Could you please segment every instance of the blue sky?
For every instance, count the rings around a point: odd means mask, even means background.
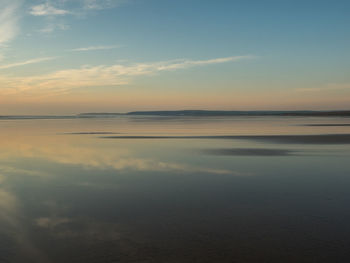
[[[125,111],[132,110],[201,108],[222,109],[345,109],[350,102],[350,30],[350,1],[257,1],[137,0],[34,0],[0,0],[0,113],[73,113],[83,111]]]

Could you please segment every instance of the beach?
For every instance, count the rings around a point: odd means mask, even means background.
[[[347,225],[350,217],[348,188],[350,184],[349,147],[350,119],[342,117],[288,117],[284,116],[236,117],[232,116],[214,117],[193,117],[179,116],[170,118],[142,116],[122,116],[108,117],[99,116],[92,118],[60,118],[48,119],[36,118],[1,120],[0,180],[0,253],[2,262],[120,262],[345,262],[350,255],[345,248],[350,241]]]

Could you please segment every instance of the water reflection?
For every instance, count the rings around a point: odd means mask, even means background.
[[[184,139],[206,139],[239,140],[247,140],[264,141],[276,143],[306,144],[350,144],[350,134],[315,134],[311,135],[252,135],[246,136],[228,135],[224,135],[216,136],[218,135],[196,136],[126,136],[105,136],[100,138],[109,139],[153,139],[157,140],[164,139]]]
[[[78,139],[72,137],[68,138],[60,137],[34,137],[29,140],[21,141],[16,138],[3,145],[0,155],[3,161],[7,160],[10,161],[22,159],[25,164],[25,159],[44,160],[55,163],[77,165],[82,166],[87,168],[92,167],[103,169],[125,170],[148,171],[168,171],[193,172],[224,173],[235,173],[229,170],[208,168],[186,164],[156,159],[152,159],[150,154],[146,154],[141,157],[136,157],[141,153],[153,150],[141,145],[139,148],[133,149],[132,147],[128,148],[124,145],[120,145],[100,144],[95,140],[89,140],[87,142],[80,138]],[[44,175],[45,173],[43,169],[39,171],[32,170],[27,166],[21,170],[21,165],[17,167],[6,166],[6,171],[14,170],[27,175]]]
[[[207,154],[233,156],[291,156],[299,154],[298,152],[290,150],[285,149],[281,149],[259,148],[222,148],[220,149],[206,149],[202,151],[203,153]]]
[[[161,120],[121,119],[109,120],[39,120],[11,121],[1,122],[0,175],[0,262],[237,262],[327,262],[346,261],[350,256],[345,247],[350,241],[347,225],[350,218],[348,189],[350,185],[348,158],[350,150],[346,140],[350,132],[346,126],[299,126],[311,120],[292,118],[290,122],[279,119],[236,120],[232,119],[203,119],[196,121],[166,120],[167,128]],[[298,134],[290,134],[290,127],[301,127]],[[249,130],[250,137],[240,132]],[[117,137],[101,139],[101,135]],[[340,123],[329,118],[327,122]]]

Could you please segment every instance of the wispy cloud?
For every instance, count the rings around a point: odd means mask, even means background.
[[[70,26],[66,24],[61,22],[56,23],[52,23],[52,22],[48,24],[43,28],[38,31],[42,33],[50,33],[56,30],[57,29],[62,30],[66,30],[70,28]]]
[[[0,1],[1,6],[0,11],[0,46],[5,44],[11,40],[17,35],[18,31],[18,24],[17,26],[18,19],[17,10],[19,6],[18,1],[14,0],[2,0],[4,1]]]
[[[38,17],[43,17],[45,21],[44,27],[37,31],[45,34],[54,32],[56,30],[65,30],[69,28],[69,25],[64,21],[63,17],[67,15],[74,15],[74,12],[68,8],[65,7],[65,0],[61,1],[50,1],[46,0],[44,3],[37,5],[29,7],[29,14]],[[56,17],[60,17],[59,19]]]
[[[69,15],[77,18],[81,18],[85,17],[91,13],[95,12],[99,10],[108,9],[116,7],[124,3],[128,2],[128,0],[42,0],[41,4],[33,5],[29,7],[28,13],[34,16],[39,17],[45,18],[47,25],[38,31],[42,33],[51,33],[58,29],[59,30],[64,30],[70,28],[69,24],[65,20],[65,16]]]
[[[126,0],[83,0],[83,5],[84,9],[91,10],[99,10],[116,7],[117,6],[126,2],[128,1]]]
[[[218,64],[222,63],[238,61],[251,59],[255,59],[256,57],[251,55],[247,55],[245,56],[234,56],[230,57],[218,58],[206,60],[186,60],[186,59],[170,61],[166,62],[162,62],[154,64],[154,67],[155,65],[157,71],[174,70],[178,69],[182,69],[197,66],[201,66],[213,64]],[[142,64],[138,64],[141,66],[142,68]]]
[[[5,54],[4,56],[5,51],[3,48],[7,46],[11,40],[15,38],[19,31],[18,22],[19,18],[18,14],[18,10],[20,5],[20,2],[16,0],[0,0],[0,61],[4,60]]]
[[[72,49],[69,51],[77,52],[88,51],[105,50],[120,48],[122,46],[116,45],[112,45],[110,46],[94,46],[84,47]]]
[[[13,63],[5,65],[0,65],[0,69],[6,69],[16,67],[32,64],[34,64],[50,60],[56,59],[56,57],[45,57],[41,58],[38,58],[25,61]]]
[[[308,92],[306,93],[313,92],[332,91],[346,90],[349,89],[350,91],[350,84],[348,83],[333,83],[329,84],[325,85],[327,86],[309,88],[296,88],[295,91],[300,92]]]
[[[46,3],[34,6],[30,9],[29,13],[34,16],[49,16],[66,15],[70,13],[68,10],[56,8],[53,6],[48,2],[46,2]]]
[[[39,93],[66,92],[77,88],[90,87],[116,86],[129,84],[134,78],[138,76],[153,75],[165,71],[170,71],[194,67],[239,61],[253,59],[255,56],[238,56],[212,59],[208,60],[178,60],[147,63],[139,63],[128,65],[117,64],[108,66],[104,65],[90,67],[86,66],[76,69],[70,69],[62,70],[39,76],[23,77],[4,77],[0,78],[0,86],[4,86],[9,87],[2,93],[16,93],[20,92],[31,93]]]
[[[32,6],[29,11],[30,14],[34,16],[62,16],[70,14],[71,15],[81,15],[85,13],[90,11],[107,9],[115,7],[129,1],[127,0],[70,0],[52,1],[46,0],[44,3],[37,5]]]

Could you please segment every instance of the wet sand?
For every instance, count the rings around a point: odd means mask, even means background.
[[[299,144],[350,144],[350,134],[317,134],[315,135],[251,135],[245,136],[233,135],[211,136],[104,136],[99,138],[108,139],[222,139],[229,140],[227,139],[240,140],[238,139],[246,140],[263,141],[271,143]]]
[[[219,149],[206,149],[201,151],[202,153],[207,154],[217,155],[230,156],[295,156],[300,154],[298,153],[300,152],[286,149],[284,149],[254,148],[223,148]]]
[[[325,119],[293,118],[287,121],[283,118],[253,118],[233,119],[203,118],[193,121],[164,121],[138,117],[137,123],[132,118],[36,120],[1,121],[0,180],[0,262],[17,263],[59,263],[63,262],[96,263],[124,262],[129,263],[217,263],[319,263],[350,262],[349,195],[350,175],[350,132],[346,126],[302,126],[302,124],[340,124],[340,119]]]

